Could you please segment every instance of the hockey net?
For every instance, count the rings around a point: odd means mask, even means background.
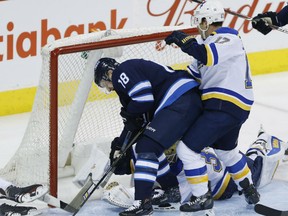
[[[165,46],[164,38],[174,30],[182,29],[191,34],[196,34],[197,30],[183,27],[160,27],[124,30],[111,30],[95,32],[63,39],[56,41],[42,48],[42,71],[30,119],[27,128],[20,146],[8,163],[0,172],[2,177],[18,185],[26,185],[34,183],[44,183],[49,185],[51,194],[57,197],[57,179],[66,169],[72,171],[70,174],[75,175],[75,169],[68,169],[71,165],[70,154],[74,147],[96,142],[100,149],[109,154],[110,147],[109,142],[120,133],[123,126],[119,113],[120,109],[120,104],[116,94],[107,95],[101,92],[93,82],[95,61],[104,56],[113,57],[120,62],[133,58],[142,58],[152,60],[165,65],[180,68],[184,68],[191,61],[191,57],[184,53],[178,48],[174,46]]]

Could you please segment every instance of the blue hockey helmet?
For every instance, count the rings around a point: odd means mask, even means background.
[[[111,58],[108,58],[107,57],[99,59],[95,65],[94,70],[94,80],[95,84],[97,84],[100,88],[101,86],[101,80],[111,81],[111,80],[108,75],[108,71],[110,70],[114,71],[119,65],[119,64],[115,59]]]

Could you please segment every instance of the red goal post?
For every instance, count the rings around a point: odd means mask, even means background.
[[[100,149],[108,155],[110,147],[106,145],[121,132],[122,122],[119,116],[120,105],[115,94],[105,95],[93,83],[93,69],[96,61],[103,56],[113,57],[120,62],[133,58],[142,58],[152,60],[162,64],[185,69],[185,66],[191,62],[192,58],[174,46],[165,46],[164,40],[173,30],[180,30],[193,35],[199,34],[197,29],[182,26],[178,27],[162,27],[100,31],[58,40],[44,47],[42,51],[42,71],[30,119],[20,147],[5,167],[0,171],[0,175],[18,185],[25,185],[35,183],[41,183],[50,184],[50,195],[57,196],[58,184],[58,178],[66,168],[73,165],[73,152],[75,148],[79,148],[83,145],[96,142]],[[71,175],[75,175],[80,168],[75,164]]]

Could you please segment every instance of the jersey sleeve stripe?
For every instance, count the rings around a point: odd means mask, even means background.
[[[144,102],[149,102],[154,101],[154,98],[152,94],[145,94],[147,95],[143,95],[135,97],[131,97],[133,101]]]
[[[195,80],[191,79],[179,79],[181,80],[177,80],[168,90],[162,100],[160,104],[156,110],[154,114],[155,115],[161,110],[166,107],[170,105],[175,101],[182,95],[189,90],[199,85]]]
[[[214,62],[213,61],[213,54],[211,50],[209,45],[205,45],[207,56],[207,61],[206,65],[208,66],[212,66]]]
[[[215,43],[211,43],[210,45],[210,49],[211,48],[214,60],[214,64],[213,65],[219,64],[218,63],[218,57],[219,59],[218,53],[216,48]]]
[[[218,53],[216,47],[214,43],[210,43],[212,44],[207,44],[205,45],[207,56],[207,61],[206,66],[210,66],[214,65],[218,63]]]
[[[142,81],[144,82],[140,82],[135,85],[128,93],[129,96],[131,97],[138,92],[144,89],[152,88],[150,81]]]

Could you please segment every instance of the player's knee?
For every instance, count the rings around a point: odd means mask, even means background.
[[[183,141],[180,141],[178,144],[176,149],[178,157],[182,160],[183,163],[187,162],[185,161],[190,161],[194,159],[198,159],[202,157],[201,156],[199,153],[192,150],[188,147],[187,146]]]
[[[186,137],[182,139],[183,142],[188,148],[189,149],[195,152],[196,153],[200,154],[202,150],[206,147],[208,147],[201,144],[202,143],[197,143],[197,144],[190,141],[185,139]]]
[[[240,153],[238,148],[234,148],[234,149],[227,151],[228,150],[223,150],[215,149],[215,152],[219,158],[219,159],[225,163],[225,165],[230,166],[234,165],[236,163],[241,160],[242,156],[242,154]]]
[[[156,154],[157,156],[157,157],[161,155],[163,153],[164,149],[159,143],[149,137],[148,137],[144,135],[137,143],[136,148],[136,153],[143,153],[152,152]]]

